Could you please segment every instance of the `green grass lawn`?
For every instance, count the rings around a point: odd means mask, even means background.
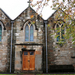
[[[75,75],[75,74],[0,74],[1,75]]]
[[[35,74],[38,75],[75,75],[75,74]]]
[[[18,75],[16,74],[0,74],[1,75]]]

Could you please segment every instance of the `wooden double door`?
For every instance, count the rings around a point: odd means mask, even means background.
[[[35,51],[23,51],[23,56],[22,54],[23,58],[23,62],[22,67],[23,65],[23,70],[35,70]]]

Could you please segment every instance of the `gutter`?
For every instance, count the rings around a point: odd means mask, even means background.
[[[11,73],[12,61],[12,44],[13,32],[13,25],[14,21],[11,21],[11,45],[10,56],[10,73]]]
[[[48,73],[48,56],[47,45],[47,25],[48,21],[46,20],[44,20],[45,26],[45,34],[46,46],[46,73]]]

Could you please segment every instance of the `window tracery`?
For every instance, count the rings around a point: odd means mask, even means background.
[[[34,27],[31,23],[30,21],[26,23],[25,28],[25,41],[34,41]]]
[[[62,41],[63,43],[64,39],[64,34],[65,30],[64,32],[65,29],[63,25],[63,23],[57,23],[55,27],[56,31],[56,40],[57,42]]]

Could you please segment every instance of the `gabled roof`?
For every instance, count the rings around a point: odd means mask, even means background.
[[[15,20],[25,11],[29,8],[29,6],[19,14],[14,20]],[[31,9],[37,14],[38,14],[39,17],[43,20],[45,20],[37,13],[36,12],[31,6],[30,9]]]
[[[0,7],[0,9],[5,15],[5,16],[11,20],[11,19]]]
[[[52,14],[47,20],[53,16],[60,8],[56,9],[58,10],[55,10],[54,14],[53,12]],[[62,11],[64,12],[63,9]]]
[[[67,14],[60,8],[59,7],[47,20],[53,16],[59,9],[61,9],[61,10],[66,16]],[[69,15],[67,16],[72,19]]]

